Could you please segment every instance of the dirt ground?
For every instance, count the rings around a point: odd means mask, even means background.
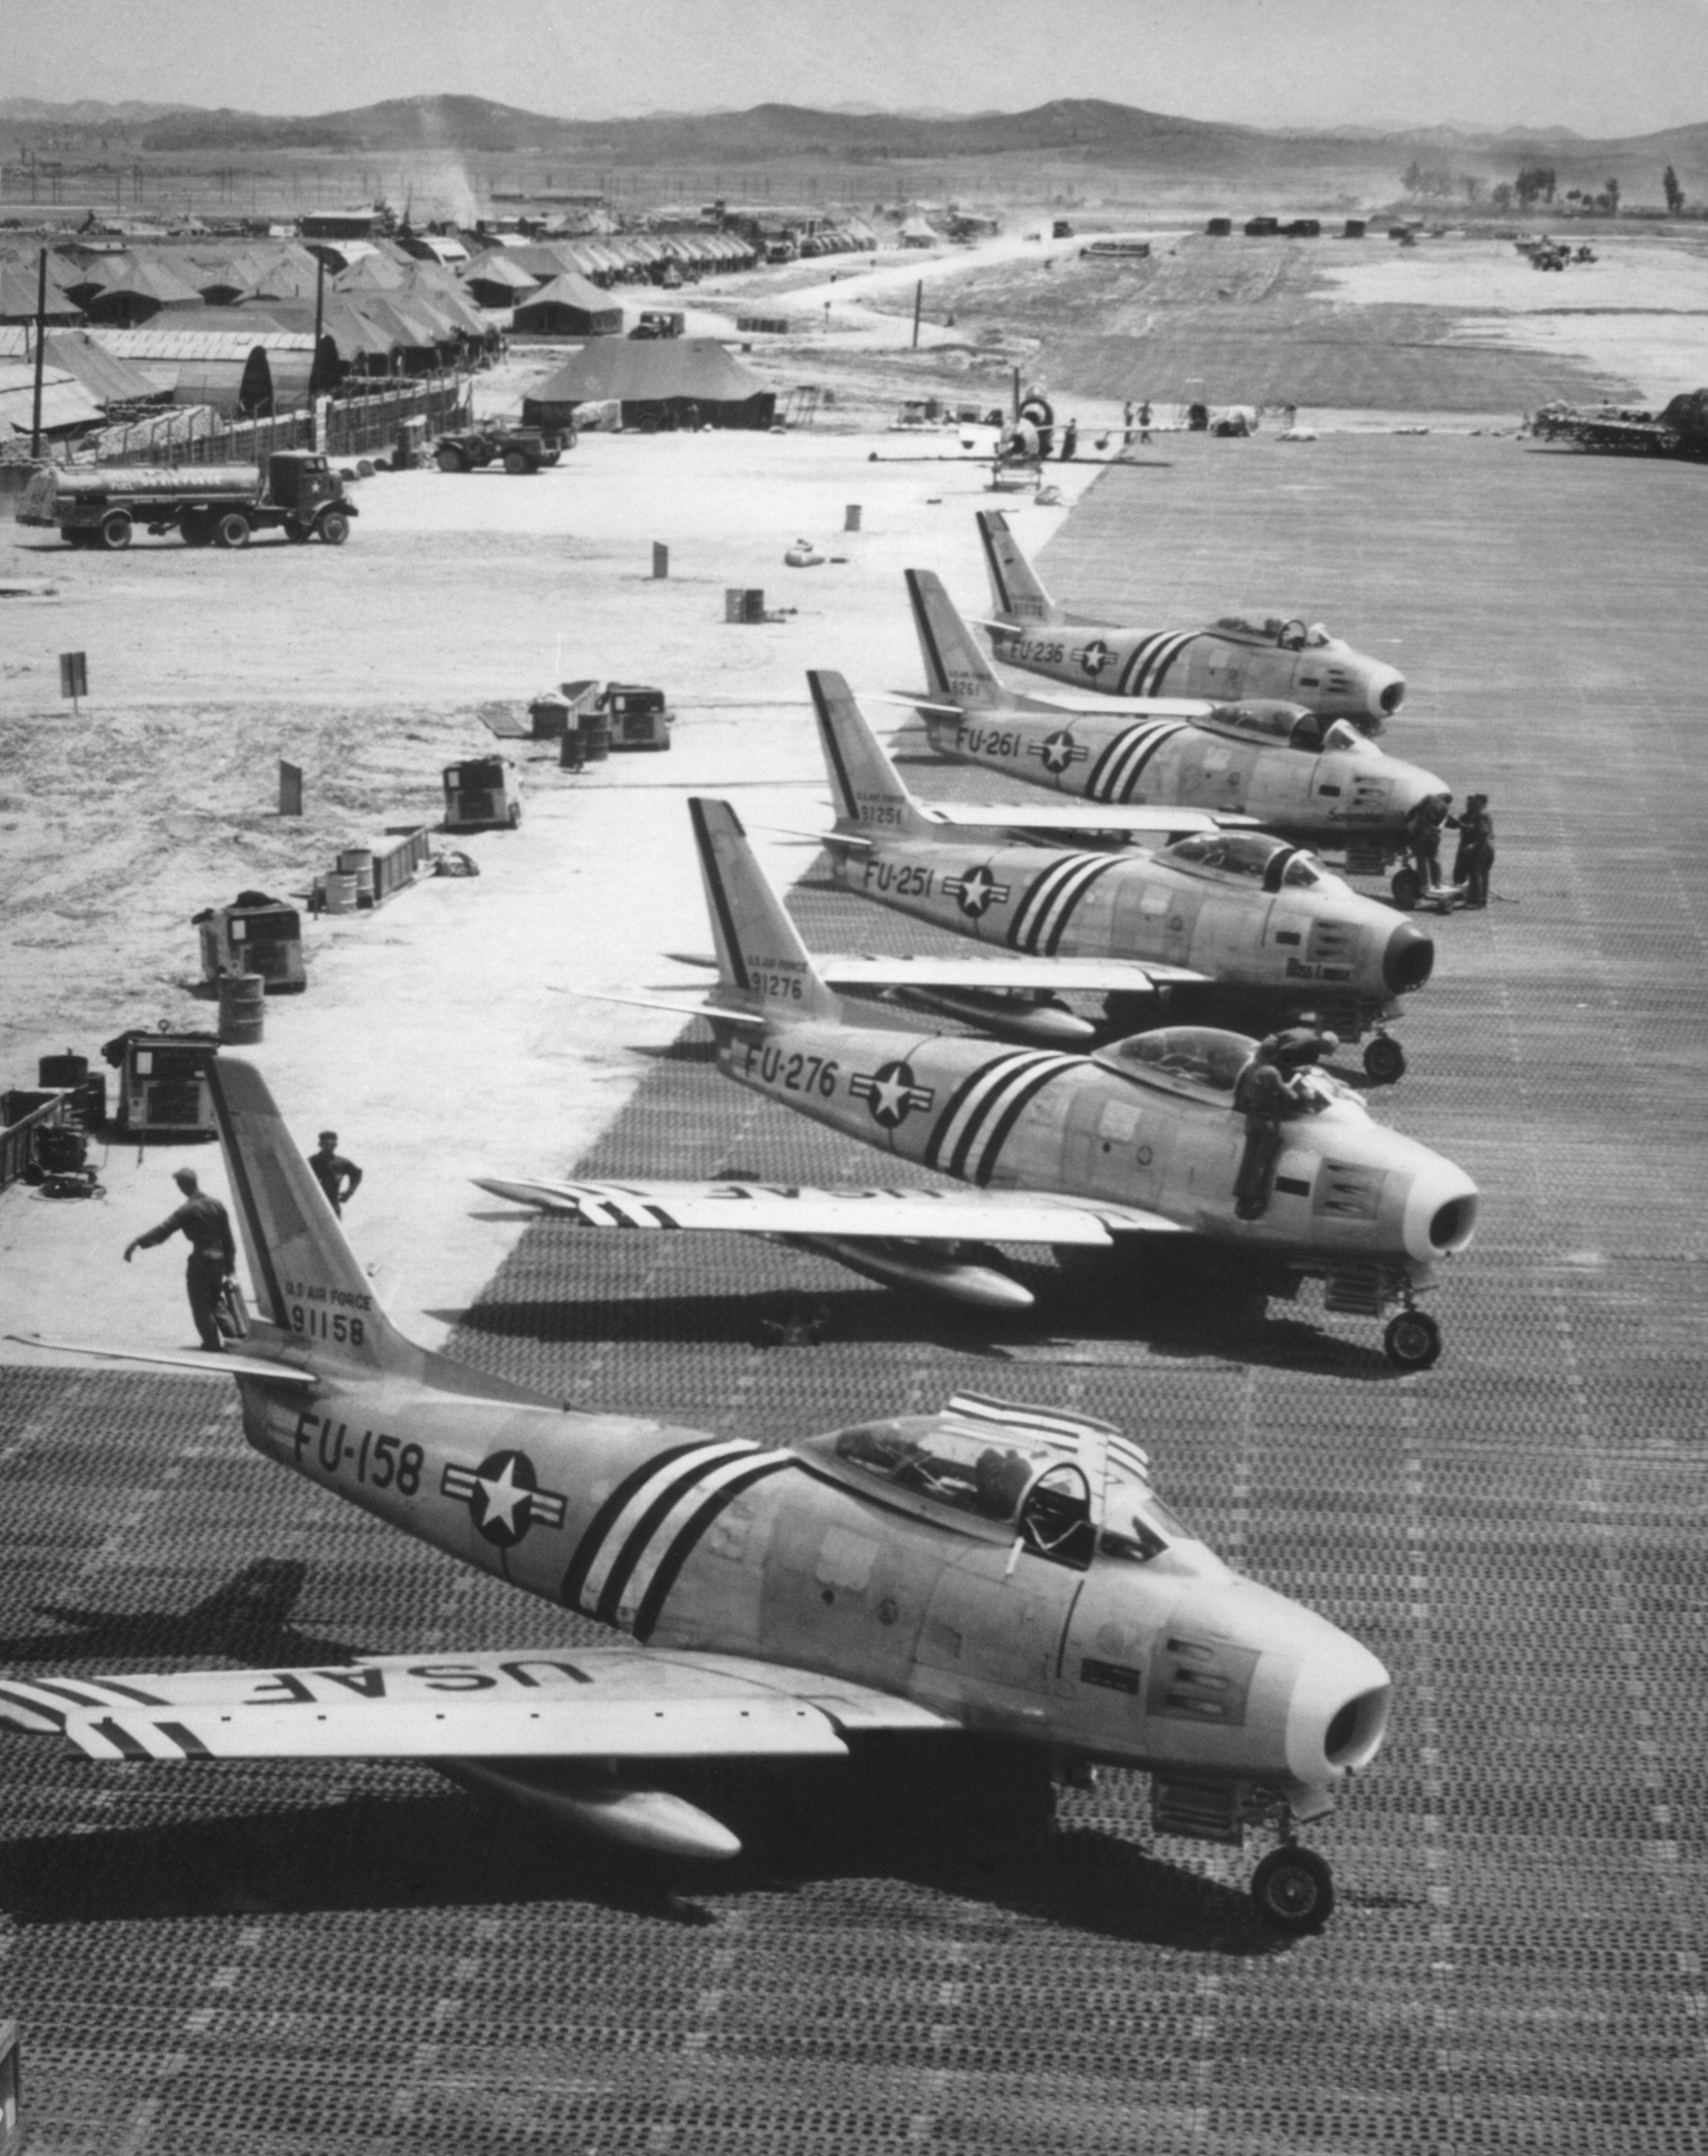
[[[613,994],[704,977],[658,954],[710,948],[683,803],[690,790],[731,793],[787,880],[808,857],[766,825],[818,828],[825,791],[803,678],[808,665],[836,666],[862,687],[910,686],[920,673],[900,572],[933,564],[973,603],[983,603],[972,509],[991,497],[957,437],[710,434],[584,439],[571,458],[536,478],[398,473],[362,482],[356,535],[341,552],[261,540],[236,556],[141,540],[122,557],[69,552],[44,534],[0,525],[0,585],[52,586],[52,596],[8,599],[0,695],[0,886],[10,928],[0,956],[0,1076],[33,1085],[37,1057],[156,1023],[208,1027],[191,916],[249,887],[299,894],[340,850],[393,824],[438,819],[444,764],[492,745],[476,711],[587,675],[661,685],[680,714],[669,756],[626,756],[576,777],[524,746],[522,829],[458,839],[480,877],[422,882],[377,911],[307,922],[307,993],[269,999],[261,1064],[304,1142],[328,1123],[367,1173],[350,1226],[380,1290],[407,1326],[438,1338],[515,1240],[515,1222],[480,1218],[469,1175],[567,1168],[622,1106],[638,1075],[630,1043],[670,1038],[673,1021],[561,993],[566,987]],[[163,1251],[120,1265],[123,1244],[176,1202],[169,1171],[187,1158],[219,1183],[211,1150],[112,1146],[100,1204],[46,1204],[20,1185],[0,1194],[8,1327],[178,1345],[187,1332],[177,1257]],[[92,694],[79,716],[58,700],[57,654],[86,650]],[[782,619],[748,628],[724,621],[726,588],[761,588]],[[304,767],[306,812],[300,823],[276,814],[279,757]],[[782,552],[804,535],[833,558],[811,570],[786,568]],[[670,547],[669,580],[651,578],[652,542]],[[1028,513],[1040,542],[1062,512]],[[1069,499],[1093,474],[1076,468],[1061,475]]]
[[[1466,234],[1401,249],[1376,230],[1362,240],[1210,239],[1201,233],[1156,232],[1150,260],[1081,260],[1076,248],[1045,249],[1044,260],[977,262],[936,285],[932,297],[974,341],[988,329],[1038,340],[1034,372],[1057,393],[1175,402],[1191,393],[1213,403],[1295,403],[1324,415],[1403,412],[1480,417],[1516,414],[1552,397],[1664,398],[1708,379],[1708,241],[1697,234],[1613,232],[1591,235],[1598,261],[1540,275],[1506,239]]]
[[[270,1001],[262,1063],[301,1137],[329,1123],[368,1173],[350,1225],[378,1286],[408,1326],[439,1338],[513,1245],[516,1224],[477,1211],[469,1175],[565,1170],[622,1108],[637,1080],[633,1042],[669,1038],[673,1022],[562,993],[618,993],[702,978],[658,954],[707,947],[682,802],[690,788],[731,792],[785,876],[810,858],[772,826],[818,828],[824,795],[802,681],[808,665],[837,666],[864,689],[908,685],[919,673],[899,572],[931,565],[975,612],[985,597],[971,511],[986,501],[980,434],[831,431],[879,418],[890,394],[999,395],[1000,374],[967,379],[982,311],[1016,354],[1063,325],[1104,346],[1142,301],[1136,271],[1064,259],[1048,270],[1025,245],[878,267],[861,292],[833,289],[843,326],[753,352],[780,384],[839,369],[859,392],[814,431],[586,439],[560,468],[536,477],[385,474],[359,484],[356,534],[341,552],[264,541],[234,556],[144,542],[121,557],[72,553],[36,531],[0,526],[0,1080],[28,1086],[41,1054],[98,1045],[129,1025],[206,1025],[191,916],[249,887],[300,893],[342,846],[439,812],[441,766],[491,745],[477,710],[582,675],[659,683],[680,711],[674,751],[570,777],[525,748],[523,829],[461,840],[480,877],[423,882],[377,912],[310,924],[308,993]],[[1708,379],[1702,254],[1694,244],[1608,238],[1601,264],[1541,278],[1505,243],[1467,240],[1310,259],[1312,277],[1235,241],[1236,295],[1198,301],[1210,257],[1190,240],[1149,273],[1154,294],[1249,318],[1273,302],[1334,331],[1394,403],[1347,424],[1415,427],[1449,367],[1503,344],[1654,397]],[[0,1195],[8,1327],[170,1345],[187,1332],[176,1259],[162,1252],[121,1265],[123,1243],[170,1208],[176,1147],[108,1152],[101,1204],[49,1205],[20,1186]],[[958,313],[953,343],[915,355],[886,313],[928,272],[934,308]],[[1421,374],[1389,365],[1395,311],[1428,321],[1430,349],[1457,356]],[[756,628],[724,622],[726,588],[761,587],[784,619]],[[1203,454],[1310,456],[1264,436],[1258,444],[1160,444],[1157,465]],[[93,695],[77,716],[57,697],[57,654],[86,651]],[[1089,444],[1117,411],[1039,365],[1037,376],[1073,400]],[[518,352],[482,394],[510,399],[558,355]],[[304,818],[276,814],[276,762],[287,757],[307,774]],[[1018,528],[1034,552],[1058,529],[1063,509],[1025,509]],[[803,572],[781,559],[798,535],[837,558]],[[1051,468],[1069,506],[1101,465]],[[1380,649],[1381,624],[1338,623],[1357,641]],[[651,578],[652,542],[671,548],[669,580]],[[1228,597],[1248,594],[1235,555]]]

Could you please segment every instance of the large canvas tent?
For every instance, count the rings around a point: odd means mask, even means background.
[[[514,310],[513,330],[520,333],[582,336],[620,336],[623,326],[623,308],[586,279],[567,272],[526,299],[518,300]]]
[[[775,394],[758,375],[731,357],[714,338],[653,341],[604,339],[590,344],[566,363],[522,403],[524,424],[556,429],[569,424],[578,404],[611,401],[620,403],[624,426],[678,426],[707,424],[721,428],[770,426],[775,415]]]

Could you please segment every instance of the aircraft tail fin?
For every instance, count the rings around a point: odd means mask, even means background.
[[[208,1078],[222,1147],[259,1317],[295,1346],[312,1351],[313,1359],[357,1370],[419,1373],[425,1353],[392,1327],[300,1147],[295,1144],[260,1072],[249,1062],[222,1054],[208,1065]]]
[[[724,801],[694,796],[689,802],[717,956],[720,982],[711,1000],[727,1003],[732,1010],[782,1020],[840,1017],[840,1002],[818,973],[794,923],[762,870],[736,811]]]
[[[867,833],[895,837],[924,832],[932,828],[877,739],[843,675],[839,673],[812,670],[807,676],[818,721],[821,747],[833,796],[839,834]]]
[[[1019,547],[1002,511],[978,511],[977,521],[985,553],[994,613],[1001,619],[1019,625],[1060,624],[1064,618]]]
[[[992,711],[1013,709],[1016,700],[998,677],[986,654],[951,600],[940,578],[931,571],[907,570],[905,577],[930,696],[967,710]]]

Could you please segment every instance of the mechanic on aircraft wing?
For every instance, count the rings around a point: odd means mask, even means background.
[[[1304,1080],[1304,1072],[1339,1047],[1338,1038],[1331,1033],[1300,1027],[1264,1038],[1235,1081],[1233,1106],[1248,1119],[1245,1145],[1234,1187],[1237,1217],[1249,1221],[1260,1218],[1268,1207],[1272,1175],[1281,1148],[1281,1122],[1318,1110],[1324,1104]]]

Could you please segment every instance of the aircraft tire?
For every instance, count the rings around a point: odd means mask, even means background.
[[[1335,1899],[1331,1871],[1326,1861],[1314,1851],[1288,1844],[1270,1852],[1255,1868],[1249,1892],[1258,1918],[1269,1928],[1299,1936],[1321,1929],[1333,1912]]]
[[[1384,1085],[1396,1083],[1403,1075],[1407,1067],[1407,1060],[1403,1045],[1389,1035],[1377,1034],[1365,1047],[1362,1060],[1365,1071],[1373,1082]]]
[[[1422,883],[1415,870],[1407,866],[1397,871],[1392,880],[1390,888],[1395,903],[1402,911],[1411,911],[1415,910],[1422,896]]]
[[[1429,1368],[1439,1360],[1443,1347],[1442,1330],[1435,1319],[1426,1312],[1405,1309],[1391,1319],[1383,1335],[1384,1351],[1390,1363],[1398,1368],[1409,1371]]]

